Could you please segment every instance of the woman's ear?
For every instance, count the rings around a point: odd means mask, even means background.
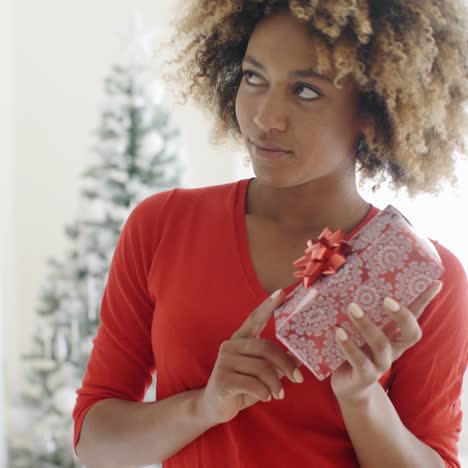
[[[367,113],[361,113],[359,120],[358,129],[359,127],[360,140],[363,139],[368,143],[374,139],[375,135],[375,122],[373,116]]]
[[[361,112],[359,116],[359,121],[358,125],[361,132],[364,136],[370,134],[373,127],[373,116],[366,112],[362,111]]]

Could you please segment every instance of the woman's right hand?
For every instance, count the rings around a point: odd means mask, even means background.
[[[273,312],[284,301],[284,292],[280,290],[279,296],[272,295],[257,307],[229,340],[223,342],[220,347],[217,359],[207,385],[203,390],[201,399],[203,411],[212,424],[220,424],[231,420],[242,410],[260,401],[269,401],[272,395],[279,400],[284,396],[281,379],[286,374],[292,382],[299,383],[304,381],[299,370],[300,362],[290,353],[285,351],[270,340],[258,338],[271,317]],[[297,381],[294,374],[298,377]]]

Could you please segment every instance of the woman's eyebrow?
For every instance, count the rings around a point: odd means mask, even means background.
[[[316,78],[327,82],[333,84],[332,80],[328,77],[317,72],[311,69],[307,69],[305,70],[295,70],[288,72],[288,76],[292,77],[307,78]],[[258,61],[252,57],[247,54],[242,61],[248,62],[252,64],[261,70],[265,71],[265,67]]]

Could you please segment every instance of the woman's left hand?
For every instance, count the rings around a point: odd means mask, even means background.
[[[351,321],[366,343],[362,348],[358,347],[342,328],[337,329],[337,343],[347,359],[331,376],[331,385],[334,393],[338,400],[351,402],[365,399],[374,386],[395,360],[422,338],[422,332],[417,320],[427,306],[440,291],[443,283],[439,280],[435,280],[425,292],[408,307],[393,301],[400,309],[393,311],[388,307],[389,301],[384,301],[385,310],[395,323],[396,327],[387,334],[382,330],[358,307],[351,306],[347,311]],[[343,341],[340,337],[347,338]],[[357,314],[353,315],[352,310]]]

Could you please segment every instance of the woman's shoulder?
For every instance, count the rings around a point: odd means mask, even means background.
[[[136,204],[129,212],[126,222],[127,228],[142,230],[151,238],[158,238],[161,230],[166,226],[176,226],[180,223],[189,219],[202,221],[202,217],[224,214],[231,209],[239,192],[238,188],[243,180],[223,184],[197,187],[176,187],[149,195]]]
[[[443,264],[445,271],[441,279],[445,283],[444,279],[450,280],[452,282],[458,283],[466,286],[467,282],[467,276],[465,268],[461,261],[455,253],[437,240],[430,239],[437,251]]]
[[[175,205],[184,204],[191,201],[197,201],[201,199],[210,200],[218,200],[217,196],[227,195],[236,191],[238,187],[245,180],[235,180],[237,181],[220,184],[195,187],[175,187],[171,189],[152,194],[144,199],[136,205],[134,209],[143,212],[151,212],[158,207],[162,208],[167,204]]]
[[[452,339],[462,331],[466,335],[463,341],[468,340],[468,282],[465,269],[459,258],[448,248],[437,241],[430,239],[437,251],[444,267],[444,272],[440,278],[443,283],[442,290],[424,311],[421,317],[421,325],[425,324],[438,329],[452,330]]]
[[[163,220],[178,219],[182,214],[186,220],[188,212],[200,211],[206,214],[218,212],[224,212],[231,209],[240,192],[239,188],[244,180],[214,185],[195,187],[176,187],[150,195],[138,203],[131,211],[130,216],[146,224],[148,222],[153,225],[155,219],[161,221]]]

